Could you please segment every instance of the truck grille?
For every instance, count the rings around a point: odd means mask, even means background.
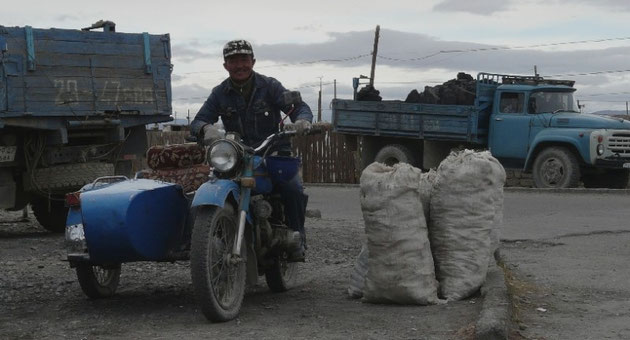
[[[608,138],[607,145],[607,149],[611,151],[612,153],[617,154],[621,156],[630,156],[630,133],[626,132],[624,133],[614,133]]]

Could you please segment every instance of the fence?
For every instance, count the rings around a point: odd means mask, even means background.
[[[331,125],[322,125],[322,134],[293,138],[293,148],[295,153],[302,158],[302,176],[304,181],[308,183],[358,183],[355,166],[355,162],[356,152],[351,151],[343,136],[333,132]]]
[[[293,138],[293,150],[302,160],[302,176],[304,181],[308,183],[358,183],[358,178],[356,174],[355,161],[357,153],[350,150],[342,135],[334,133],[331,125],[322,125],[322,134],[303,136]],[[149,146],[157,145],[178,144],[185,142],[185,137],[190,133],[187,131],[165,131],[149,130],[147,134]]]

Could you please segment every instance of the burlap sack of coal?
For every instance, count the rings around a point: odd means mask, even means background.
[[[429,229],[430,240],[436,267],[436,275],[440,285],[439,296],[448,300],[458,300],[468,297],[477,291],[485,280],[489,261],[493,252],[492,245],[493,229],[498,204],[497,200],[501,197],[506,174],[502,166],[489,152],[476,152],[469,149],[457,152],[453,152],[439,165],[431,197]]]
[[[348,289],[348,294],[350,298],[358,299],[363,297],[363,293],[365,278],[367,272],[368,260],[368,254],[367,245],[364,243],[360,252],[356,260],[356,262],[352,272],[350,276],[350,281]]]
[[[437,173],[434,169],[430,169],[429,172],[422,173],[421,178],[419,184],[420,195],[425,219],[427,222],[430,221],[430,197],[436,177]]]
[[[500,245],[500,233],[503,227],[503,218],[504,196],[503,186],[501,190],[497,190],[496,194],[493,198],[495,202],[495,213],[491,230],[490,238],[491,240],[491,255],[490,262],[495,261],[495,254],[498,249]]]
[[[422,175],[421,170],[404,163],[397,164],[392,167],[379,163],[373,163],[363,171],[360,181],[361,193],[360,198],[367,239],[368,263],[363,293],[364,301],[374,303],[418,304],[423,305],[438,303],[435,270],[429,242],[426,222],[423,211],[419,186]]]

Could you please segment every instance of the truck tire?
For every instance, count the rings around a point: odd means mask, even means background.
[[[376,155],[374,161],[376,162],[383,163],[389,166],[392,166],[397,163],[407,163],[415,167],[416,163],[415,158],[411,152],[408,148],[402,145],[398,144],[390,144],[380,149]]]
[[[620,189],[624,189],[628,187],[628,185],[630,174],[630,170],[622,169],[612,169],[614,170],[609,170],[602,174],[592,174],[584,175],[582,179],[585,188],[599,188]]]
[[[114,165],[110,163],[95,162],[91,163],[66,164],[53,166],[52,167],[35,169],[33,176],[34,181],[33,185],[36,190],[59,192],[65,193],[65,190],[75,190],[99,177],[114,175]]]
[[[566,147],[549,147],[540,152],[535,159],[533,166],[533,176],[534,182],[537,188],[569,188],[576,187],[580,178],[580,168],[577,160],[574,154]]]
[[[65,230],[66,221],[68,210],[65,206],[61,196],[54,196],[50,199],[45,197],[36,197],[31,200],[31,206],[35,217],[42,227],[51,232],[56,233],[63,233]]]

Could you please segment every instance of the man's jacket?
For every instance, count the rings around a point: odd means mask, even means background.
[[[278,131],[278,126],[282,119],[279,111],[289,112],[290,106],[285,106],[283,94],[286,90],[278,80],[253,72],[253,87],[249,104],[233,86],[229,78],[213,89],[210,95],[197,114],[191,125],[191,133],[199,137],[204,125],[216,123],[220,117],[227,132],[236,132],[240,134],[246,144],[253,147],[257,146],[268,136]],[[301,103],[295,107],[289,118],[293,122],[298,119],[312,121],[313,115],[307,103]]]

